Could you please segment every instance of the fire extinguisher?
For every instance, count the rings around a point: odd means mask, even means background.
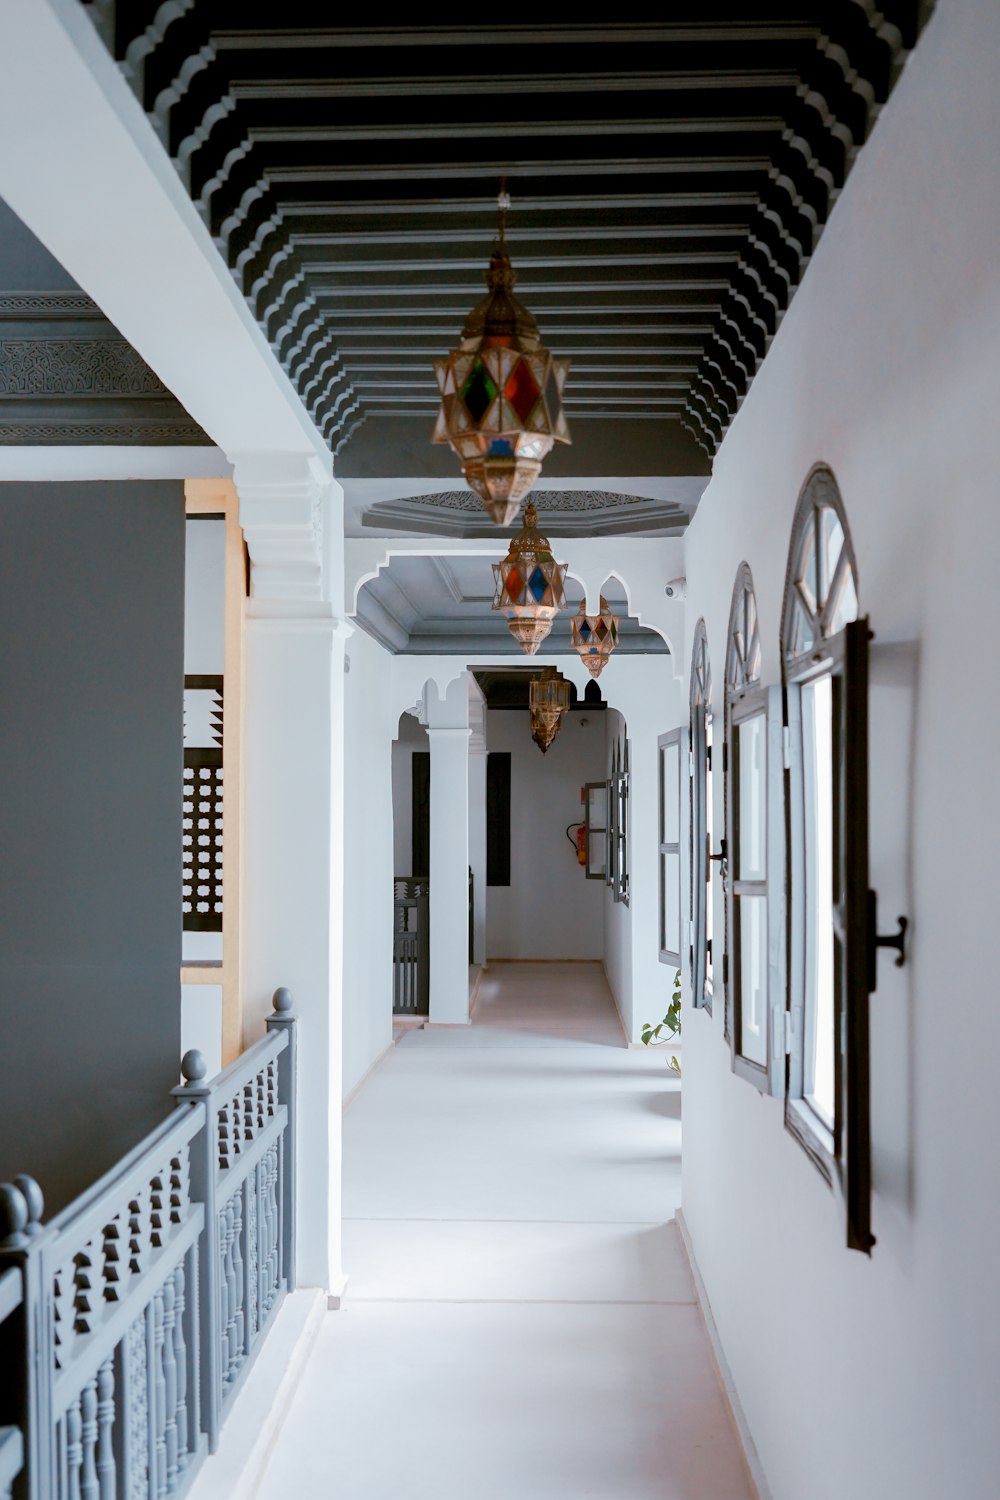
[[[569,824],[566,829],[566,835],[576,851],[578,865],[586,865],[586,828],[583,822]]]
[[[577,862],[579,866],[586,866],[587,858],[587,840],[586,825],[584,821],[568,824],[565,834],[576,850]],[[581,789],[581,801],[585,801],[586,795],[586,787]],[[575,829],[575,835],[571,831]]]

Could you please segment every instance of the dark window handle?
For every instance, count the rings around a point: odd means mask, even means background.
[[[899,968],[904,966],[906,959],[906,936],[908,928],[908,919],[904,916],[897,917],[898,931],[894,934],[879,934],[877,916],[877,892],[869,891],[868,901],[869,983],[869,992],[875,992],[877,980],[877,952],[879,948],[891,949],[896,951],[895,966]]]

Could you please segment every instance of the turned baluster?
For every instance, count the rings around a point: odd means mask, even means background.
[[[81,1426],[81,1446],[82,1456],[80,1486],[81,1500],[98,1500],[98,1485],[95,1458],[98,1432],[97,1421],[97,1383],[95,1378],[84,1386],[80,1400]]]
[[[80,1488],[80,1471],[82,1460],[81,1434],[82,1424],[79,1402],[75,1402],[67,1411],[65,1419],[67,1476],[67,1488],[68,1500],[82,1500]]]
[[[150,1353],[152,1364],[153,1424],[154,1440],[153,1470],[155,1494],[159,1498],[167,1493],[166,1482],[165,1402],[166,1396],[163,1369],[164,1315],[162,1292],[157,1292],[153,1299],[153,1341]]]
[[[116,1490],[116,1467],[114,1454],[113,1433],[115,1417],[115,1401],[114,1360],[109,1357],[99,1369],[97,1380],[97,1418],[98,1434],[96,1464],[100,1500],[115,1500]]]
[[[176,1435],[179,1467],[182,1467],[188,1452],[187,1369],[187,1351],[184,1326],[184,1319],[186,1303],[185,1267],[181,1264],[174,1273],[174,1289],[175,1311],[173,1330],[174,1340],[174,1358],[176,1374]]]
[[[233,1256],[234,1298],[231,1346],[231,1379],[235,1377],[242,1362],[244,1350],[244,1266],[242,1250],[242,1191],[237,1191],[232,1200],[233,1221]]]
[[[171,1275],[165,1283],[162,1293],[164,1331],[163,1335],[162,1358],[164,1389],[164,1436],[166,1467],[167,1491],[172,1492],[175,1486],[177,1471],[176,1400],[177,1394],[176,1369],[173,1338],[175,1314],[175,1304],[173,1279]]]

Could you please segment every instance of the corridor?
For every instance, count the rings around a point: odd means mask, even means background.
[[[406,1031],[346,1112],[344,1148],[345,1263],[350,1276],[344,1310],[326,1318],[258,1492],[266,1500],[402,1500],[743,1500],[753,1494],[718,1380],[673,1213],[680,1201],[680,1089],[664,1054],[627,1050],[600,964],[493,964],[484,976],[472,1026]]]

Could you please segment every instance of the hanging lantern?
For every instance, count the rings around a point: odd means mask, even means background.
[[[505,561],[492,564],[496,586],[492,608],[507,615],[509,630],[526,654],[534,654],[551,629],[553,618],[565,604],[564,583],[567,565],[555,562],[548,539],[537,530],[537,514],[534,504],[530,500],[526,508],[523,527],[511,540]]]
[[[570,684],[555,667],[548,667],[529,683],[529,703],[531,715],[531,735],[543,754],[548,749],[561,726],[562,717],[570,706],[571,693]]]
[[[431,441],[450,444],[459,457],[467,483],[480,496],[491,518],[501,526],[515,522],[521,501],[539,479],[543,460],[555,442],[571,442],[562,407],[562,392],[570,361],[554,358],[541,344],[537,323],[511,290],[516,279],[505,244],[505,219],[510,203],[503,180],[498,200],[499,229],[486,278],[489,295],[471,311],[465,323],[460,344],[447,357],[433,361],[442,403]]]
[[[612,611],[602,595],[600,601],[600,615],[589,615],[585,614],[586,600],[582,601],[579,613],[572,619],[572,644],[594,679],[599,676],[611,653],[619,641],[619,618]]]

